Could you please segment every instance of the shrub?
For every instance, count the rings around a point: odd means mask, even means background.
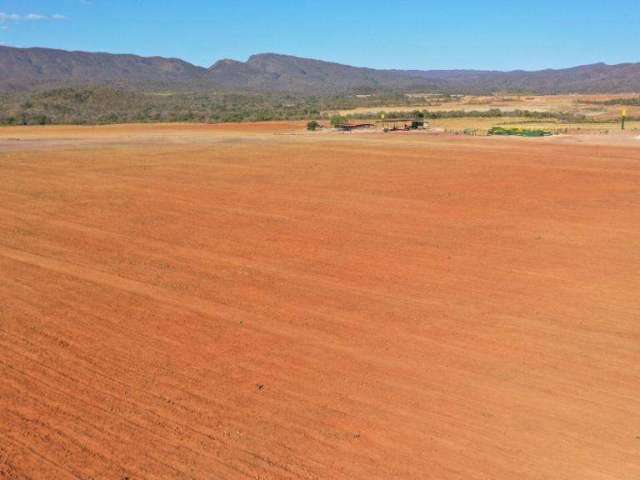
[[[515,128],[493,127],[488,131],[488,135],[515,136],[536,137],[549,136],[553,134],[548,131],[540,129],[529,129]]]
[[[333,127],[337,126],[338,125],[343,124],[347,122],[347,118],[343,116],[339,115],[335,115],[331,117],[330,122]]]
[[[320,129],[320,124],[316,121],[314,120],[307,122],[307,130],[312,131],[316,131],[319,127]]]

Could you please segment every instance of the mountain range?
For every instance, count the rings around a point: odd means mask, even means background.
[[[427,70],[383,70],[357,67],[324,61],[271,53],[253,55],[245,62],[227,59],[218,61],[209,68],[200,67],[179,59],[158,57],[142,57],[134,55],[68,51],[43,48],[19,48],[0,46],[0,90],[5,92],[49,89],[73,86],[105,86],[153,91],[199,91],[212,90],[264,92],[287,92],[301,94],[367,93],[380,91],[425,92],[476,94],[499,92],[523,92],[541,94],[574,93],[612,93],[640,91],[640,63],[609,65],[602,63],[557,70],[525,71]]]

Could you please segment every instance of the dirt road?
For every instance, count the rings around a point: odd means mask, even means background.
[[[139,126],[96,129],[0,129],[0,479],[479,479],[628,480],[640,477],[640,147],[535,140],[366,135],[285,135],[293,126],[284,124],[269,127]]]

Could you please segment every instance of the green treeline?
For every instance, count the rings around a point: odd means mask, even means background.
[[[425,101],[393,93],[371,96],[305,96],[284,94],[238,93],[152,93],[113,89],[107,87],[69,88],[19,94],[0,94],[0,125],[92,124],[109,124],[141,122],[200,122],[205,123],[319,119],[322,111],[363,107],[378,107],[391,104],[411,106]],[[446,101],[450,97],[442,96],[439,101]]]

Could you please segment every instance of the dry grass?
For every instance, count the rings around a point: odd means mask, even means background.
[[[487,118],[465,117],[433,120],[431,125],[449,130],[477,129],[483,131],[495,126],[521,126],[525,122],[533,128],[541,128],[555,130],[568,130],[573,133],[586,132],[614,132],[619,129],[619,125],[611,122],[619,120],[622,108],[626,108],[629,117],[640,117],[640,107],[636,106],[629,107],[594,105],[583,103],[587,101],[602,101],[614,98],[626,98],[638,95],[631,93],[618,95],[582,95],[578,96],[566,95],[555,96],[465,97],[459,100],[433,105],[426,104],[414,106],[391,106],[380,108],[361,108],[338,112],[344,115],[368,114],[389,111],[409,112],[424,109],[436,112],[449,111],[487,111],[493,109],[499,109],[505,112],[512,112],[517,110],[541,112],[569,113],[586,115],[592,121],[588,123],[566,123],[552,120],[532,121],[526,118]],[[627,128],[632,131],[640,130],[640,122],[627,122]]]

